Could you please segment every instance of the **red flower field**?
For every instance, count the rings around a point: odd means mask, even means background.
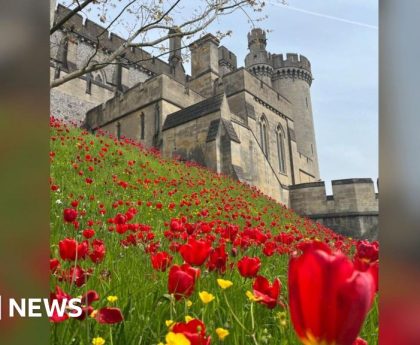
[[[378,244],[344,238],[319,224],[303,218],[255,189],[230,178],[213,173],[190,162],[163,159],[157,150],[147,150],[128,139],[117,140],[103,133],[94,135],[63,124],[52,118],[51,124],[51,262],[51,304],[80,295],[83,316],[76,318],[54,315],[51,319],[51,344],[190,345],[208,345],[212,344],[243,345],[283,344],[330,345],[377,344],[378,332],[377,296],[378,286]]]

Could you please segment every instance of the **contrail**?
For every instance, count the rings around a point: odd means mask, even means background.
[[[376,26],[360,22],[354,21],[339,17],[332,16],[321,13],[310,11],[304,9],[298,8],[292,6],[284,5],[270,1],[268,3],[272,5],[286,9],[292,10],[294,11],[312,15],[325,18],[342,22],[367,28],[372,29],[378,30],[378,27]]]

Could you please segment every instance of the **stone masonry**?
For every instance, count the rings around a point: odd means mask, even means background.
[[[180,37],[170,40],[171,52],[167,63],[140,49],[128,49],[119,60],[126,63],[110,65],[103,69],[70,81],[51,90],[51,115],[75,122],[92,131],[103,129],[118,138],[127,137],[140,142],[147,147],[156,147],[167,157],[175,157],[196,162],[218,173],[227,175],[256,187],[272,198],[292,208],[300,214],[321,222],[342,234],[363,238],[377,238],[378,204],[371,179],[354,179],[333,181],[333,196],[326,196],[324,183],[320,179],[310,92],[313,79],[311,64],[306,57],[295,54],[271,54],[266,50],[267,40],[265,30],[253,29],[248,35],[249,54],[245,57],[245,67],[238,67],[236,55],[221,44],[215,36],[208,34],[191,44],[191,75],[186,74],[182,64]],[[81,67],[97,49],[95,59],[99,62],[119,46],[123,40],[90,20],[83,21],[81,16],[76,15],[51,37],[51,78],[57,78]],[[56,21],[67,13],[68,9],[59,5],[53,14]]]

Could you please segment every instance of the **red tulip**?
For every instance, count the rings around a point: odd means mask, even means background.
[[[50,259],[50,270],[52,273],[56,272],[59,267],[60,269],[60,263],[58,259],[54,258],[52,259]]]
[[[377,241],[375,241],[371,243],[366,240],[362,240],[357,242],[357,252],[356,257],[357,257],[368,262],[374,262],[378,260],[379,258],[379,245]]]
[[[88,252],[88,245],[87,241],[82,241],[84,242],[79,243],[74,239],[70,238],[66,238],[66,239],[60,241],[59,244],[59,249],[60,257],[64,260],[72,261],[76,260],[76,258],[79,260],[84,259]]]
[[[152,267],[156,270],[160,271],[165,272],[167,268],[171,265],[173,259],[171,255],[166,252],[157,252],[156,254],[152,255],[151,254],[151,259]]]
[[[238,261],[237,266],[239,271],[242,276],[247,278],[251,278],[256,276],[261,266],[261,262],[259,258],[255,257],[251,258],[252,257],[245,256],[240,260]]]
[[[64,209],[63,214],[64,220],[67,222],[72,222],[76,219],[78,214],[77,210],[70,208],[66,208],[68,209]]]
[[[174,333],[181,333],[189,340],[191,345],[210,345],[211,340],[211,336],[206,336],[206,328],[203,322],[197,319],[194,319],[185,323],[183,322],[177,323],[172,327],[171,331]]]
[[[289,264],[288,283],[290,312],[292,321],[297,334],[303,343],[313,344],[340,345],[352,345],[356,339],[366,316],[371,306],[374,294],[375,284],[371,272],[362,272],[356,269],[351,261],[342,253],[335,253],[324,243],[314,241],[300,246],[303,251],[303,255],[292,257]]]
[[[216,248],[215,248],[211,251],[209,259],[207,263],[207,266],[210,272],[216,270],[221,274],[225,273],[228,256],[225,250],[225,245],[223,244]]]
[[[265,305],[270,309],[272,309],[276,307],[278,303],[279,294],[280,294],[281,285],[280,280],[276,278],[271,286],[269,281],[265,277],[261,276],[257,276],[254,282],[253,287],[253,292],[256,297],[259,298],[259,302]]]
[[[81,321],[85,319],[88,316],[94,311],[94,308],[90,305],[95,301],[99,300],[99,295],[96,291],[92,290],[90,290],[84,294],[81,299],[82,307],[81,305],[82,310],[82,314],[76,318]]]
[[[352,345],[368,345],[367,341],[359,337],[358,337]]]
[[[83,235],[86,239],[90,239],[91,238],[95,235],[95,231],[92,229],[85,229],[82,234],[83,234]]]
[[[71,296],[63,291],[59,286],[56,286],[55,291],[50,293],[50,304],[52,307],[52,303],[53,299],[58,301],[58,305],[61,306],[64,299],[68,300],[67,301],[66,305],[71,298]],[[54,309],[53,315],[50,317],[50,321],[56,323],[64,321],[68,319],[69,317],[67,313],[65,313],[61,316],[58,315],[58,313],[57,309]]]
[[[195,269],[188,264],[184,264],[180,266],[176,265],[172,266],[169,272],[168,281],[168,287],[169,293],[174,294],[175,298],[178,300],[183,297],[189,297],[192,293],[194,289],[196,279],[199,277],[200,273],[199,269]]]
[[[105,245],[104,244],[102,240],[96,239],[92,242],[92,251],[89,255],[89,256],[92,261],[92,262],[97,263],[101,262],[104,258],[106,251]]]
[[[123,321],[123,316],[119,308],[104,307],[99,310],[98,311],[95,317],[98,322],[102,324],[113,324],[118,323]]]
[[[205,262],[209,255],[211,250],[211,245],[207,241],[197,240],[192,238],[185,244],[180,247],[179,251],[185,261],[186,262],[191,265],[200,266]]]
[[[67,281],[72,284],[74,284],[78,287],[80,287],[85,284],[91,273],[91,271],[82,269],[79,265],[71,267],[68,271],[64,271],[59,278],[60,281]]]

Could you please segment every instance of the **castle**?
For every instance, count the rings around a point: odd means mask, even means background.
[[[207,34],[190,45],[191,57],[191,75],[187,75],[183,67],[181,51],[181,38],[175,37],[170,40],[170,53],[167,63],[138,48],[128,50],[119,58],[122,64],[111,64],[100,70],[77,78],[51,90],[51,113],[66,120],[78,121],[90,131],[105,130],[119,138],[123,136],[137,140],[147,147],[158,147],[164,157],[175,157],[196,162],[216,172],[225,174],[256,187],[269,196],[302,214],[322,223],[343,234],[363,238],[376,238],[378,223],[378,201],[372,179],[349,179],[332,181],[333,195],[327,197],[324,184],[320,178],[312,110],[310,89],[313,79],[310,61],[304,56],[296,54],[270,54],[267,50],[266,31],[256,28],[248,34],[248,52],[244,67],[238,67],[236,56],[213,35]],[[75,15],[51,36],[51,78],[58,78],[82,66],[97,48],[97,62],[121,45],[124,40],[88,19]],[[56,22],[68,13],[69,9],[59,4],[54,14]]]

